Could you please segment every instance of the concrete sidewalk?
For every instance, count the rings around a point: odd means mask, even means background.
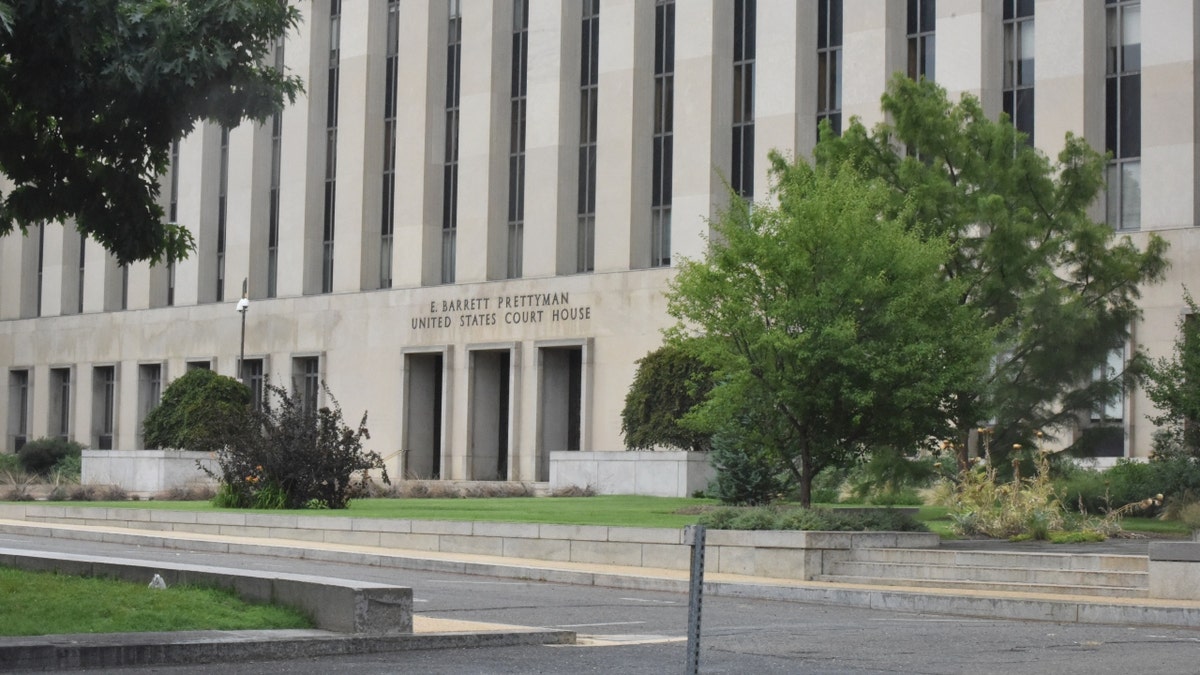
[[[574,634],[525,627],[449,622],[415,615],[413,635],[380,638],[312,631],[221,632],[0,638],[0,669],[38,669],[32,662],[16,667],[11,656],[37,649],[43,654],[56,654],[56,668],[208,662],[212,659],[288,656],[495,645],[574,642]],[[71,525],[0,520],[0,532],[161,548],[264,555],[307,560],[617,588],[686,593],[688,572],[679,570],[396,549],[277,539],[268,540],[203,533],[160,532],[95,525]],[[774,578],[712,573],[705,576],[705,594],[912,612],[1006,619],[1082,623],[1200,628],[1200,602],[1135,598],[1110,598],[1032,593],[957,590],[785,580]]]

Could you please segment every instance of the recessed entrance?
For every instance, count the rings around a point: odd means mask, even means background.
[[[571,450],[576,451],[581,449],[582,376],[583,346],[547,347],[539,349],[540,367],[539,397],[540,403],[539,418],[537,477],[539,481],[549,481],[549,459],[551,451]]]
[[[405,356],[406,387],[405,394],[405,435],[403,477],[407,479],[441,479],[442,467],[441,463],[442,449],[444,358],[442,353],[412,353]]]
[[[470,428],[467,467],[469,480],[507,480],[509,475],[510,391],[511,349],[498,350],[475,350],[470,353]]]

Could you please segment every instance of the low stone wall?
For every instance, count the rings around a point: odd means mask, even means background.
[[[451,553],[500,556],[529,559],[686,570],[690,564],[690,546],[684,543],[683,529],[377,519],[250,513],[185,512],[127,508],[67,507],[21,503],[0,505],[0,518],[38,522],[117,527],[179,533],[203,533],[253,538],[266,542],[272,539],[309,541],[332,544]],[[938,546],[939,537],[931,533],[864,532],[738,531],[714,530],[707,533],[706,568],[711,572],[803,580],[825,573],[832,562],[845,559],[851,547],[873,547],[925,548]]]
[[[336,632],[380,635],[413,633],[412,588],[367,582],[273,572],[268,576],[235,569],[164,562],[147,562],[48,552],[29,553],[0,548],[0,565],[34,571],[46,571],[81,576],[110,578],[148,584],[155,574],[160,574],[168,586],[183,584],[232,590],[249,602],[276,603],[297,609],[310,617],[317,628]]]
[[[709,463],[708,453],[675,451],[586,452],[568,451],[555,451],[550,453],[550,487],[555,490],[570,487],[589,487],[599,494],[632,494],[653,496],[688,497],[706,488],[716,473]]]
[[[1200,542],[1152,542],[1149,546],[1149,594],[1151,598],[1157,598],[1187,600],[1200,600]]]
[[[206,453],[172,450],[97,450],[85,449],[82,454],[82,466],[81,481],[82,485],[116,485],[131,493],[142,495],[148,495],[176,488],[183,488],[200,485],[216,488],[216,483],[197,467],[197,461],[214,471],[218,468],[215,460]]]

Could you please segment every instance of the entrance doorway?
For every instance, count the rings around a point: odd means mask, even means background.
[[[405,355],[405,433],[403,479],[438,479],[442,477],[443,388],[445,356],[441,353],[410,353]]]

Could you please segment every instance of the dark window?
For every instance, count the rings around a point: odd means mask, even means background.
[[[116,405],[116,379],[114,366],[100,366],[93,369],[93,425],[97,448],[103,450],[113,449],[115,425]]]
[[[655,99],[653,141],[651,251],[651,266],[669,266],[671,261],[671,220],[673,161],[674,48],[675,42],[675,0],[657,0],[655,30]]]
[[[1034,145],[1034,4],[1031,0],[1004,0],[1004,61],[1003,84],[1003,110],[1017,130],[1025,134],[1027,144]]]
[[[581,31],[580,108],[580,129],[577,212],[578,216],[577,272],[589,272],[594,270],[595,236],[595,213],[597,150],[599,39],[599,22],[600,0],[583,0]]]
[[[1114,158],[1108,167],[1106,220],[1111,226],[1118,229],[1138,229],[1140,225],[1140,116],[1141,106],[1140,83],[1140,2],[1127,0],[1107,0],[1106,77],[1106,149]]]
[[[250,389],[252,397],[252,404],[255,410],[261,409],[264,389],[264,361],[260,358],[255,359],[246,359],[243,363],[243,374],[245,383]]]
[[[936,0],[907,0],[907,75],[915,81],[923,77],[931,80],[935,79],[935,38],[936,16]]]
[[[523,261],[523,232],[525,189],[525,159],[529,0],[517,0],[513,7],[512,59],[510,85],[510,135],[508,200],[507,277],[518,278],[522,275]]]
[[[735,0],[733,35],[734,44],[733,59],[733,115],[732,138],[731,185],[736,193],[746,199],[752,199],[754,192],[754,112],[756,37],[756,0]]]
[[[267,278],[267,297],[276,297],[277,293],[280,203],[282,130],[282,113],[274,113],[271,122],[271,174],[268,205]],[[284,67],[284,40],[281,36],[274,46],[274,68],[281,73]]]
[[[315,411],[319,404],[321,387],[320,364],[319,357],[300,357],[293,360],[293,390],[300,395],[305,410]]]
[[[831,129],[836,135],[841,133],[842,80],[843,6],[842,0],[819,0],[818,11],[818,80],[817,107],[818,141],[820,122],[828,120]]]
[[[180,166],[180,142],[176,140],[171,144],[170,166],[171,176],[169,202],[169,221],[174,224],[178,223],[179,170]],[[173,306],[175,298],[175,262],[170,260],[167,264],[167,306]],[[82,313],[82,291],[81,298],[80,310]],[[81,251],[81,267],[82,265],[83,255]]]
[[[326,135],[326,161],[324,187],[323,229],[322,240],[322,293],[332,293],[334,254],[336,191],[339,82],[340,74],[340,14],[341,0],[331,0],[330,9],[327,102]]]
[[[29,370],[22,369],[9,371],[9,432],[12,437],[12,451],[16,452],[28,441],[30,405],[29,398]]]
[[[461,34],[462,20],[459,0],[449,0],[445,118],[445,140],[444,159],[441,281],[445,283],[453,283],[456,277],[456,261],[459,134],[461,58]]]
[[[142,423],[150,412],[158,405],[161,399],[162,383],[162,368],[160,364],[140,364],[139,368],[138,415],[138,437],[142,439]]]
[[[217,232],[216,263],[216,286],[215,299],[218,303],[224,300],[226,243],[227,233],[227,209],[229,154],[229,129],[221,126],[220,135],[219,180],[218,187]]]
[[[50,373],[50,413],[49,417],[50,427],[50,435],[65,440],[69,439],[71,427],[70,423],[71,411],[71,368],[51,368]]]

